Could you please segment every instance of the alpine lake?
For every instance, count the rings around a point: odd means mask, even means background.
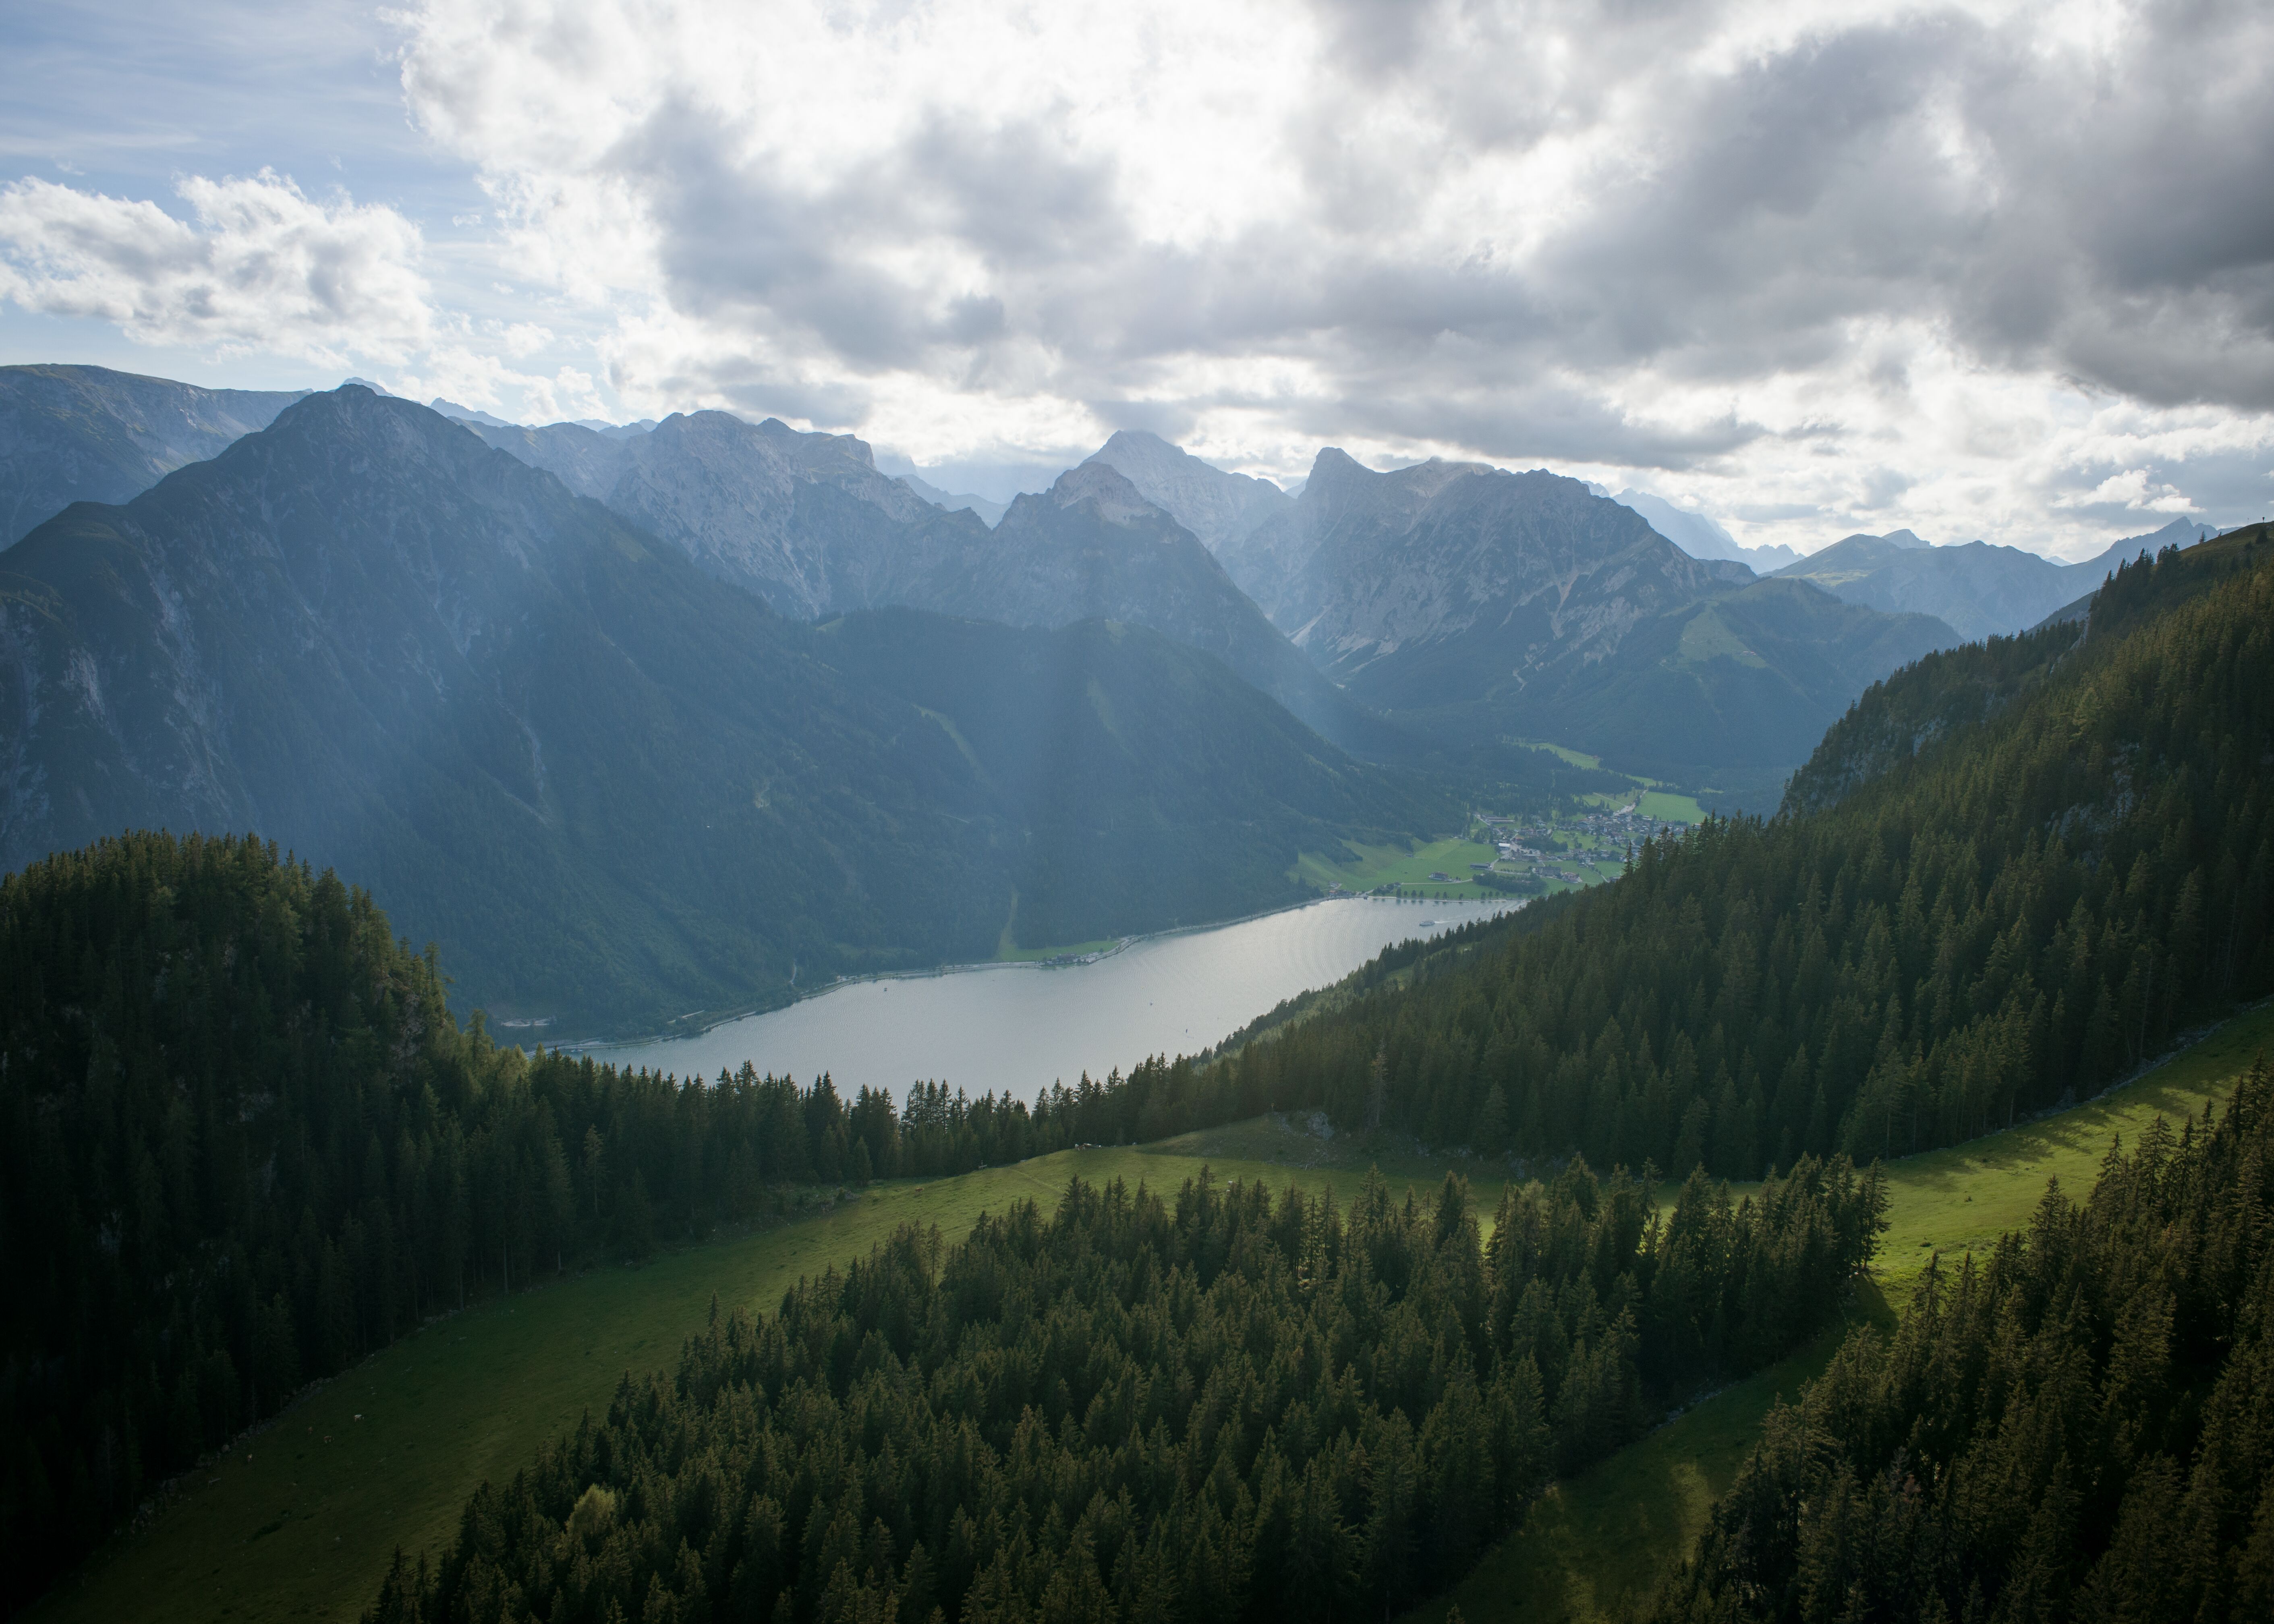
[[[914,1080],[942,1081],[975,1097],[988,1091],[1030,1100],[1057,1081],[1073,1086],[1085,1071],[1095,1079],[1156,1055],[1172,1057],[1207,1050],[1291,996],[1337,981],[1392,944],[1430,937],[1521,906],[1514,900],[1408,900],[1365,897],[1328,899],[1225,925],[1144,937],[1066,963],[1003,963],[846,982],[785,1007],[724,1023],[697,1035],[591,1047],[593,1058],[620,1066],[711,1078],[742,1066],[809,1081],[826,1072],[845,1098],[864,1086],[887,1090],[898,1100]]]

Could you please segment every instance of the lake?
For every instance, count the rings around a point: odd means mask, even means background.
[[[886,1089],[900,1099],[915,1079],[941,1080],[976,1095],[990,1090],[1030,1099],[1058,1079],[1072,1084],[1085,1070],[1098,1079],[1154,1054],[1194,1053],[1212,1046],[1291,996],[1340,980],[1393,944],[1506,913],[1514,902],[1406,902],[1381,898],[1327,900],[1233,924],[1148,937],[1090,964],[1055,966],[999,964],[931,975],[850,982],[793,1005],[727,1023],[697,1036],[591,1048],[594,1058],[614,1064],[713,1078],[748,1061],[760,1071],[809,1080],[826,1070],[845,1097],[864,1086]]]

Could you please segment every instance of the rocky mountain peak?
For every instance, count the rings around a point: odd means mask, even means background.
[[[1141,495],[1135,485],[1115,468],[1103,462],[1088,462],[1065,472],[1038,499],[1061,509],[1088,503],[1102,521],[1124,527],[1166,522],[1172,525],[1170,515]]]
[[[1290,500],[1272,482],[1222,470],[1145,431],[1117,431],[1084,466],[1109,466],[1126,477],[1142,499],[1164,511],[1221,559],[1229,560],[1254,529],[1290,505]]]

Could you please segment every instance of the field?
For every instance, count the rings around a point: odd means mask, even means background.
[[[1295,876],[1323,889],[1337,883],[1356,892],[1394,883],[1409,891],[1419,891],[1432,898],[1477,898],[1499,895],[1469,881],[1470,864],[1492,861],[1498,854],[1494,847],[1460,836],[1408,847],[1394,845],[1369,846],[1343,842],[1346,857],[1339,859],[1333,853],[1304,853],[1297,866]],[[1441,871],[1455,877],[1451,883],[1432,883],[1427,876]]]
[[[1638,810],[1644,815],[1663,820],[1695,823],[1703,823],[1706,814],[1695,796],[1653,789],[1640,795]]]
[[[1546,741],[1527,740],[1508,740],[1510,743],[1550,754],[1569,765],[1589,770],[1600,770],[1600,758],[1560,745]]]
[[[1761,1418],[1779,1395],[1789,1399],[1826,1365],[1839,1339],[1835,1332],[1762,1373],[1727,1388],[1592,1470],[1556,1486],[1452,1594],[1413,1613],[1412,1624],[1437,1624],[1455,1601],[1470,1624],[1585,1624],[1624,1617],[1702,1529],[1707,1512],[1742,1464]],[[1891,1163],[1889,1229],[1882,1242],[1876,1280],[1859,1292],[1849,1316],[1891,1324],[1928,1258],[1987,1247],[2000,1232],[2024,1226],[2052,1178],[2076,1198],[2088,1190],[2113,1138],[2130,1145],[2157,1116],[2200,1116],[2206,1100],[2223,1098],[2259,1053],[2274,1053],[2274,1005],[2260,1005],[2135,1082],[2078,1108],[1964,1145]]]
[[[1299,1123],[1265,1118],[1145,1147],[1084,1149],[942,1181],[885,1184],[830,1203],[797,1222],[669,1253],[642,1267],[600,1268],[440,1320],[313,1392],[225,1459],[195,1474],[144,1529],[121,1537],[26,1615],[40,1620],[357,1619],[395,1549],[431,1550],[451,1534],[466,1496],[485,1478],[504,1480],[583,1410],[604,1407],[621,1372],[666,1365],[711,1303],[769,1312],[794,1281],[863,1253],[903,1220],[937,1225],[953,1240],[983,1211],[1028,1197],[1050,1205],[1071,1176],[1172,1186],[1209,1165],[1218,1177],[1331,1184],[1346,1202],[1374,1164],[1396,1187],[1434,1185],[1449,1168],[1471,1176],[1474,1202],[1487,1219],[1501,1193],[1498,1170],[1479,1162],[1318,1137]],[[1831,1337],[1714,1396],[1593,1471],[1557,1486],[1453,1594],[1467,1620],[1579,1620],[1614,1615],[1653,1582],[1731,1478],[1766,1407],[1822,1368]],[[2261,1006],[2136,1082],[2084,1106],[1982,1140],[1892,1164],[1892,1215],[1877,1285],[1861,1292],[1852,1313],[1885,1318],[1908,1294],[1925,1258],[1980,1245],[2025,1220],[2052,1177],[2074,1192],[2088,1186],[2112,1135],[2131,1142],[2156,1115],[2195,1114],[2274,1039],[2274,1006]],[[1443,1601],[1414,1617],[1442,1618]]]

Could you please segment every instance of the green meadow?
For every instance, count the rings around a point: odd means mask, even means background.
[[[1171,1187],[1209,1168],[1215,1177],[1330,1186],[1345,1203],[1375,1165],[1394,1186],[1433,1187],[1450,1169],[1470,1177],[1475,1205],[1488,1221],[1503,1182],[1498,1169],[1476,1161],[1374,1148],[1272,1116],[1151,1145],[1076,1150],[945,1180],[885,1184],[818,1203],[794,1221],[666,1253],[644,1266],[595,1268],[440,1320],[313,1391],[222,1458],[187,1476],[140,1526],[119,1537],[26,1614],[40,1621],[356,1620],[369,1603],[394,1549],[433,1550],[451,1536],[465,1498],[484,1480],[508,1480],[549,1437],[606,1404],[622,1374],[666,1366],[712,1304],[769,1312],[795,1280],[863,1254],[902,1222],[937,1226],[953,1241],[982,1213],[1024,1198],[1051,1205],[1071,1177]],[[1721,1391],[1591,1472],[1556,1486],[1452,1595],[1413,1616],[1434,1621],[1456,1600],[1468,1620],[1578,1620],[1613,1617],[1651,1586],[1730,1481],[1767,1407],[1820,1370],[1836,1339],[1829,1336],[1767,1372]],[[1979,1247],[2026,1220],[2051,1177],[2081,1193],[2116,1135],[2129,1142],[2157,1116],[2198,1115],[2274,1037],[2274,1007],[2261,1006],[2138,1080],[2087,1105],[1981,1140],[1891,1164],[1891,1220],[1877,1282],[1860,1291],[1850,1317],[1889,1318],[1929,1256]]]
[[[1492,862],[1498,855],[1496,848],[1463,836],[1410,846],[1397,845],[1365,846],[1346,840],[1340,853],[1304,853],[1293,871],[1294,876],[1325,889],[1336,883],[1359,892],[1393,883],[1410,891],[1419,889],[1432,898],[1483,898],[1499,895],[1469,881],[1470,864]],[[1434,871],[1452,876],[1449,882],[1432,882],[1428,876]]]
[[[1792,1397],[1826,1365],[1843,1331],[1835,1331],[1768,1370],[1724,1389],[1588,1472],[1555,1486],[1450,1595],[1413,1613],[1412,1624],[1438,1624],[1454,1602],[1472,1624],[1590,1624],[1624,1617],[1648,1596],[1670,1562],[1698,1537],[1713,1501],[1728,1488],[1773,1400]],[[2137,1080],[2074,1109],[1962,1145],[1889,1163],[1890,1208],[1874,1279],[1859,1289],[1849,1319],[1892,1325],[1928,1259],[1988,1248],[2000,1233],[2024,1226],[2052,1179],[2074,1199],[2087,1192],[2112,1141],[2132,1145],[2155,1118],[2201,1117],[2206,1101],[2222,1101],[2258,1055],[2274,1052],[2274,1004],[2242,1014]]]

